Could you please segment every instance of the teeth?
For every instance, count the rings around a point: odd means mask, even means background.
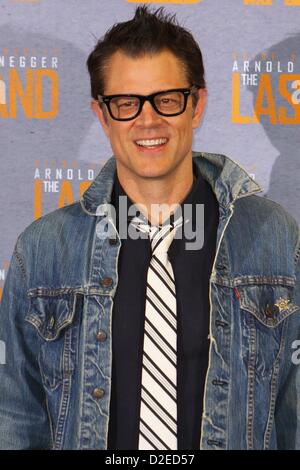
[[[160,139],[142,140],[140,140],[136,141],[137,144],[142,146],[149,147],[165,144],[167,141],[167,139],[165,138],[160,138]]]

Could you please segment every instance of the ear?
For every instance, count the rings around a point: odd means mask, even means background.
[[[197,89],[198,100],[193,112],[192,127],[194,129],[195,129],[199,126],[205,108],[207,93],[207,89],[199,89],[198,91]]]
[[[102,108],[97,100],[92,100],[91,103],[91,108],[94,113],[99,120],[102,127],[107,137],[109,137],[109,120],[106,111],[106,109]]]

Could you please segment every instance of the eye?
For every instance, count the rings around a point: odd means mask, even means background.
[[[176,102],[176,100],[169,98],[161,98],[160,101],[162,104],[168,104]]]
[[[137,105],[137,101],[136,99],[124,98],[119,98],[116,103],[117,107],[122,109],[126,109],[135,108]]]
[[[176,92],[173,92],[162,95],[157,96],[155,101],[158,108],[164,110],[169,110],[173,111],[178,109],[177,108],[181,106],[182,98],[180,93]]]
[[[132,101],[126,101],[128,102],[119,103],[119,107],[125,107],[123,108],[127,107],[131,107],[135,105],[136,104]]]
[[[177,100],[171,99],[173,98],[162,97],[158,99],[158,105],[171,105],[177,102],[175,101]]]

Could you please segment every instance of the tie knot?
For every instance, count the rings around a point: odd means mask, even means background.
[[[176,230],[170,223],[161,227],[153,226],[149,232],[149,236],[151,244],[152,255],[154,254],[159,255],[167,252],[174,238]]]
[[[176,231],[183,223],[183,218],[179,217],[174,223],[168,224],[164,224],[160,226],[146,224],[144,220],[136,217],[131,222],[136,228],[138,230],[145,233],[148,233],[151,245],[152,255],[155,253],[156,255],[164,253],[168,253],[167,252],[175,236]]]

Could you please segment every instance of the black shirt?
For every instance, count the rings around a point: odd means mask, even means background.
[[[218,203],[210,185],[203,178],[193,162],[194,182],[192,188],[182,204],[192,204],[193,215],[197,204],[204,204],[204,244],[200,250],[186,250],[186,239],[175,238],[168,251],[169,256],[174,272],[177,302],[177,393],[178,449],[199,450],[203,404],[204,386],[208,362],[209,339],[209,280],[215,255],[217,230],[219,218]],[[108,440],[108,449],[121,450],[138,448],[140,401],[146,288],[147,272],[151,257],[150,239],[122,239],[118,265],[118,284],[114,300],[112,319],[112,383]],[[118,196],[126,195],[115,174],[115,179],[111,202],[115,207],[118,215]],[[192,230],[196,229],[194,216]],[[127,196],[128,205],[133,204]],[[117,214],[117,227],[119,231],[119,222]],[[182,214],[186,221],[183,209]]]

